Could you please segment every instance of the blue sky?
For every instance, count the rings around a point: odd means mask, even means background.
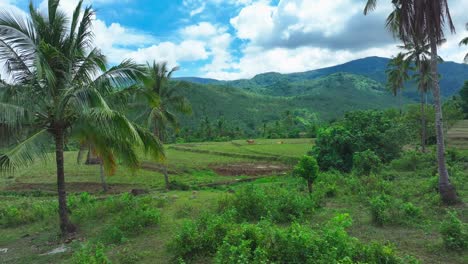
[[[147,61],[166,61],[173,66],[179,65],[181,69],[176,76],[195,76],[222,79],[250,78],[259,73],[274,71],[284,73],[304,71],[339,64],[351,60],[368,56],[382,56],[389,57],[397,53],[396,43],[384,28],[385,17],[390,10],[389,1],[379,1],[379,8],[369,16],[364,16],[361,11],[366,0],[184,0],[168,1],[160,0],[85,0],[85,3],[94,7],[96,11],[96,19],[94,23],[95,43],[107,56],[111,64],[116,64],[128,57],[143,64]],[[467,34],[463,25],[468,21],[465,12],[468,8],[468,0],[450,0],[449,3],[457,29],[457,35],[448,35],[448,42],[439,50],[446,60],[461,62],[467,49],[458,47],[458,41]],[[27,10],[28,0],[0,0],[0,9],[15,12],[23,12]],[[61,0],[61,9],[70,14],[79,0]],[[45,10],[46,0],[33,0],[34,4],[41,10]]]

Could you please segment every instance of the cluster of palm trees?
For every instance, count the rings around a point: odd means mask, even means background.
[[[93,44],[93,33],[91,29],[94,13],[91,6],[83,7],[82,0],[78,3],[70,19],[58,7],[61,0],[48,0],[47,14],[39,12],[31,2],[28,18],[5,12],[0,13],[0,58],[4,61],[11,85],[5,86],[4,97],[0,102],[0,123],[6,128],[2,135],[7,141],[14,140],[17,144],[0,155],[0,171],[7,172],[29,165],[37,159],[47,159],[50,143],[54,143],[55,151],[60,227],[63,235],[75,231],[75,226],[69,221],[65,183],[64,154],[65,145],[71,140],[77,140],[83,146],[87,146],[100,160],[102,173],[112,174],[118,161],[131,168],[137,169],[140,163],[139,152],[143,150],[149,159],[160,161],[164,156],[161,140],[165,123],[176,124],[172,109],[189,112],[190,107],[185,99],[174,94],[174,89],[165,87],[174,69],[168,72],[166,64],[153,64],[146,67],[127,60],[115,66],[108,68],[105,56]],[[135,120],[128,117],[121,109],[140,94],[146,98],[148,126],[140,125]],[[149,127],[158,133],[151,133]]]
[[[456,31],[452,21],[447,0],[390,0],[393,7],[393,10],[387,18],[387,27],[396,37],[402,41],[407,52],[398,55],[390,65],[389,76],[390,87],[395,90],[400,90],[408,77],[403,72],[408,68],[410,64],[414,64],[418,72],[417,81],[422,100],[422,111],[424,111],[424,94],[431,90],[433,94],[435,110],[436,115],[435,120],[437,144],[437,153],[439,180],[439,190],[442,200],[447,204],[451,204],[457,202],[458,198],[455,189],[449,180],[445,156],[445,147],[438,69],[438,63],[441,59],[438,55],[438,46],[444,42],[444,30],[447,25],[452,33]],[[376,8],[377,0],[368,0],[363,13],[366,14]],[[460,44],[468,44],[468,38],[465,38]],[[422,135],[423,147],[425,135]],[[423,120],[423,129],[425,126],[425,120]]]

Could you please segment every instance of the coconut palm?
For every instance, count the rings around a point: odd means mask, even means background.
[[[184,83],[177,83],[177,85],[171,85],[169,82],[174,72],[178,70],[178,67],[174,67],[169,69],[166,62],[159,63],[153,62],[153,64],[148,66],[147,77],[144,82],[144,89],[148,92],[145,94],[151,94],[153,98],[159,98],[159,102],[157,104],[151,103],[156,100],[148,100],[151,106],[141,115],[147,117],[148,126],[153,129],[155,135],[162,141],[164,140],[166,131],[169,125],[177,129],[179,125],[177,118],[176,113],[189,114],[192,112],[190,104],[186,98],[178,94],[178,85],[182,85]]]
[[[49,0],[47,13],[41,13],[30,3],[28,18],[5,12],[0,13],[0,56],[13,83],[8,100],[0,103],[0,122],[9,127],[11,132],[8,137],[20,137],[20,142],[0,155],[0,171],[9,172],[23,166],[27,166],[39,158],[47,159],[49,150],[48,144],[51,139],[54,143],[57,176],[60,228],[63,235],[74,231],[75,227],[69,220],[66,197],[64,158],[64,143],[73,138],[78,129],[82,135],[96,138],[96,142],[106,142],[108,145],[116,140],[135,146],[142,146],[153,157],[158,159],[161,154],[161,148],[158,140],[148,131],[132,124],[124,115],[110,107],[104,98],[116,87],[124,87],[132,83],[141,75],[142,68],[130,61],[126,61],[109,69],[105,68],[106,62],[105,58],[98,49],[93,47],[92,19],[94,15],[91,5],[82,9],[82,1],[78,2],[71,19],[58,9],[60,0]]]
[[[409,71],[410,69],[410,65],[409,61],[404,59],[404,54],[400,53],[398,55],[389,61],[386,72],[387,76],[387,88],[391,91],[393,95],[399,97],[399,102],[400,114],[402,114],[402,104],[401,100],[402,94],[402,90],[406,81],[410,79]]]
[[[468,45],[468,37],[465,37],[465,38],[461,40],[460,45]],[[467,53],[464,58],[464,60],[467,64],[468,62],[468,53]],[[468,22],[466,25],[466,29],[468,30]]]
[[[176,67],[169,69],[166,62],[160,63],[153,62],[152,64],[148,64],[143,86],[136,89],[137,94],[142,95],[146,100],[146,104],[143,106],[144,110],[137,116],[136,121],[146,119],[147,127],[153,131],[155,136],[164,141],[166,131],[169,126],[177,130],[179,126],[176,113],[189,114],[191,113],[191,108],[190,104],[186,98],[178,94],[177,91],[183,83],[178,83],[175,85],[169,83],[173,73],[180,68]],[[168,190],[170,186],[167,169],[167,165],[162,166],[166,187]]]
[[[421,114],[421,148],[422,152],[425,152],[426,136],[426,124],[425,107],[427,102],[426,97],[428,91],[432,80],[431,78],[430,65],[430,46],[428,42],[427,38],[421,38],[413,37],[403,45],[399,47],[405,51],[404,55],[406,60],[410,61],[411,63],[415,65],[417,73],[413,77],[416,81],[418,86],[418,90],[420,94]]]
[[[430,45],[431,55],[430,57],[432,86],[435,109],[435,123],[437,143],[437,154],[439,178],[439,190],[442,199],[446,204],[455,203],[458,199],[455,189],[450,183],[445,156],[445,149],[443,123],[438,70],[438,47],[444,38],[444,29],[447,25],[451,32],[455,32],[449,9],[447,0],[390,0],[394,7],[394,11],[391,15],[397,12],[394,21],[397,21],[394,28],[397,29],[397,34],[402,41],[407,42],[413,38],[420,40],[427,38]],[[364,10],[365,14],[375,9],[378,0],[368,0]]]

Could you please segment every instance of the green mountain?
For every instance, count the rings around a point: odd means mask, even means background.
[[[287,93],[281,94],[282,88],[285,92],[289,91],[289,86],[293,83],[297,85],[302,82],[305,82],[340,72],[361,75],[368,78],[385,85],[386,81],[386,76],[385,72],[389,59],[378,57],[367,57],[331,67],[298,73],[284,74],[271,72],[257,75],[251,79],[247,79],[230,81],[221,81],[212,79],[196,78],[182,78],[185,80],[198,83],[209,84],[217,84],[230,86],[247,90],[255,93],[275,95],[292,95]],[[464,81],[468,79],[468,65],[451,62],[444,62],[439,64],[439,72],[442,77],[440,81],[441,88],[441,92],[444,97],[449,97],[457,94],[463,85]],[[405,96],[416,99],[417,97],[413,83],[408,82]],[[267,91],[272,88],[275,91]]]
[[[393,107],[398,105],[398,100],[385,90],[384,86],[378,82],[362,76],[346,73],[337,73],[310,80],[304,80],[292,82],[287,82],[282,80],[266,83],[269,78],[265,78],[263,86],[259,86],[254,90],[237,88],[224,84],[202,84],[190,83],[179,91],[189,99],[193,107],[193,115],[189,117],[181,117],[182,125],[193,129],[200,126],[201,122],[207,118],[211,123],[221,118],[228,121],[232,127],[238,127],[247,131],[253,131],[260,128],[264,122],[279,120],[287,110],[292,112],[294,116],[309,119],[329,120],[340,117],[347,111],[362,109],[379,109]]]

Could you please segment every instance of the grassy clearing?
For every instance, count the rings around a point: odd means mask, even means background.
[[[118,226],[121,218],[126,219],[133,215],[134,209],[127,215],[125,210],[112,211],[105,199],[122,196],[101,196],[94,202],[77,202],[72,211],[72,219],[80,226],[78,237],[68,245],[68,252],[52,255],[42,255],[62,245],[58,235],[55,197],[41,194],[37,197],[23,196],[17,194],[23,190],[21,185],[12,192],[3,192],[0,204],[0,211],[4,208],[16,208],[20,211],[0,221],[1,225],[0,248],[8,248],[8,252],[0,255],[0,263],[70,263],[74,252],[79,251],[83,244],[102,241],[105,253],[113,263],[170,263],[174,256],[167,246],[187,221],[195,220],[205,212],[218,213],[219,201],[224,201],[247,186],[258,188],[278,188],[281,192],[297,190],[301,194],[306,194],[306,185],[301,181],[287,175],[262,178],[252,183],[242,183],[226,186],[206,187],[195,190],[162,192],[158,190],[163,186],[163,177],[159,172],[152,170],[140,170],[135,173],[120,167],[116,175],[107,179],[120,192],[128,192],[131,188],[140,187],[154,190],[140,197],[139,202],[160,213],[158,221],[138,231],[121,226],[125,239],[119,240],[121,233],[110,230],[109,226]],[[448,208],[441,205],[435,189],[436,179],[433,175],[434,164],[408,156],[389,165],[378,176],[366,177],[357,177],[350,174],[325,174],[315,186],[316,194],[313,199],[315,206],[298,220],[301,224],[315,229],[323,225],[338,214],[347,213],[353,220],[353,225],[346,229],[351,235],[366,243],[373,241],[394,244],[399,256],[410,254],[425,263],[466,263],[468,256],[466,252],[453,252],[445,249],[439,230],[442,221],[446,218],[448,209],[456,211],[463,222],[468,223],[468,211],[465,205]],[[168,149],[167,153],[169,169],[178,172],[171,178],[189,185],[221,182],[243,178],[248,176],[227,177],[218,175],[211,170],[212,165],[259,163],[259,160]],[[268,154],[283,154],[300,156],[310,149],[311,143],[310,139],[299,139],[276,144],[277,140],[258,140],[256,145],[250,145],[243,141],[220,143],[197,144],[193,147],[207,147],[227,152],[234,149],[250,153],[256,151]],[[4,178],[2,188],[6,189],[17,184],[42,184],[44,188],[52,193],[55,189],[55,174],[53,162],[37,164],[16,173],[12,179]],[[66,170],[68,183],[93,183],[99,187],[98,166],[76,165],[76,153],[68,152],[66,156]],[[391,218],[381,227],[373,222],[370,200],[382,193],[386,193],[398,202],[397,206],[386,212]],[[468,189],[466,185],[468,168],[458,165],[453,167],[452,178],[462,199],[467,203]],[[408,202],[412,204],[418,213],[414,217],[403,214],[398,204],[407,206]],[[211,263],[212,256],[197,258],[194,263]],[[76,185],[75,192],[88,191],[86,185]],[[105,212],[98,217],[82,212],[97,212],[95,208]],[[5,219],[22,219],[13,224]],[[272,219],[276,221],[278,214],[273,214]],[[461,154],[468,157],[466,151]],[[32,216],[28,211],[35,212]]]

